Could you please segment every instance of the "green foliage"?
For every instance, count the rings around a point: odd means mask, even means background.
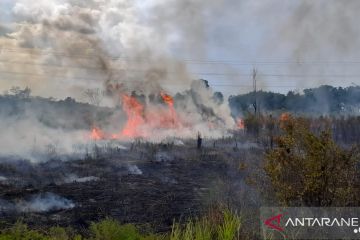
[[[196,221],[188,221],[182,229],[179,223],[174,223],[172,229],[169,240],[225,240],[232,240],[239,239],[238,236],[241,224],[241,220],[238,215],[228,210],[224,210],[221,217],[221,221],[217,223],[217,219],[213,219],[203,218]]]
[[[120,223],[114,220],[110,219],[106,219],[98,223],[92,223],[90,227],[90,231],[93,236],[92,240],[119,240],[117,239],[126,240],[139,240],[142,238],[141,237],[138,231],[134,225],[127,224],[125,225],[120,225]]]
[[[213,233],[212,226],[210,222],[210,221],[205,218],[203,218],[195,224],[194,229],[194,240],[211,240],[212,238]]]
[[[169,239],[172,240],[181,240],[182,232],[181,228],[179,224],[174,222],[172,228],[171,233]]]
[[[183,238],[181,239],[186,240],[191,240],[193,239],[194,231],[193,223],[190,221],[186,224],[183,236]]]
[[[193,221],[190,220],[186,223],[184,225],[174,222],[170,233],[166,235],[144,234],[140,233],[137,227],[131,224],[122,225],[114,219],[106,219],[97,223],[92,223],[89,228],[88,234],[90,238],[84,238],[79,235],[75,235],[71,230],[58,227],[51,228],[45,233],[40,233],[39,231],[29,230],[27,226],[20,222],[16,223],[13,227],[0,233],[0,240],[239,240],[238,236],[241,223],[239,216],[231,211],[226,210],[220,213],[220,220],[209,216]]]
[[[346,206],[358,203],[357,194],[355,187],[356,183],[357,167],[356,152],[354,149],[346,150],[336,145],[332,138],[330,131],[322,131],[318,136],[310,131],[310,125],[307,120],[299,118],[290,118],[282,123],[283,134],[275,140],[277,147],[269,152],[266,157],[265,170],[269,177],[280,202],[286,205],[329,206]]]
[[[346,107],[353,106],[357,106],[360,102],[360,86],[353,86],[345,88],[340,87],[338,88],[324,85],[317,88],[305,89],[303,94],[290,91],[286,95],[278,93],[260,91],[256,92],[256,98],[259,105],[263,111],[285,111],[318,114],[328,113],[331,114],[337,114],[345,111],[355,113],[357,111]],[[252,110],[252,105],[254,102],[255,96],[255,92],[250,92],[250,93],[229,97],[229,105],[234,115]]]
[[[70,240],[70,238],[67,233],[65,229],[63,228],[57,227],[54,227],[50,228],[49,232],[49,236],[50,236],[52,240]]]
[[[13,227],[9,229],[4,231],[0,236],[0,240],[51,240],[53,239],[49,238],[42,234],[38,232],[33,230],[29,230],[27,226],[21,222],[17,222]]]
[[[220,240],[234,240],[238,233],[241,225],[241,221],[240,217],[236,214],[235,214],[228,210],[225,210],[223,214],[224,214],[223,219],[223,223],[219,226],[217,230],[218,238]]]

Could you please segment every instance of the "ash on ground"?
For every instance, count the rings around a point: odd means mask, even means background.
[[[251,166],[256,169],[256,162],[260,162],[263,151],[259,148],[249,147],[240,148],[231,140],[222,140],[220,144],[210,144],[199,150],[192,141],[181,144],[155,144],[143,142],[128,144],[127,148],[106,148],[95,145],[93,153],[82,159],[63,160],[55,159],[40,163],[33,163],[23,160],[4,158],[0,160],[0,220],[4,223],[10,225],[20,218],[26,223],[33,227],[52,226],[72,226],[79,228],[86,226],[93,221],[97,221],[110,216],[124,223],[147,224],[160,231],[165,231],[170,227],[174,219],[180,219],[184,220],[190,217],[201,215],[212,204],[216,202],[223,202],[241,207],[242,205],[253,206],[259,205],[259,197],[257,191],[251,185],[246,183],[254,169],[248,169],[240,166]]]

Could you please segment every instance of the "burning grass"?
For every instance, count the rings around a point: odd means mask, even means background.
[[[122,130],[118,133],[111,133],[107,134],[97,127],[93,127],[91,134],[91,139],[95,140],[114,139],[124,139],[145,138],[149,137],[150,133],[148,128],[155,129],[166,129],[170,128],[179,127],[180,125],[174,105],[174,101],[172,97],[164,93],[161,93],[161,97],[164,103],[168,106],[168,111],[164,110],[162,106],[152,112],[150,111],[144,111],[147,109],[145,107],[136,97],[127,95],[128,94],[122,94],[121,99],[123,110],[126,114],[127,120]]]
[[[42,229],[54,226],[72,226],[76,229],[82,229],[102,219],[109,217],[125,224],[140,234],[136,239],[187,239],[240,239],[237,235],[244,236],[242,231],[235,228],[240,222],[231,214],[206,213],[207,209],[215,203],[222,203],[232,209],[257,208],[264,203],[277,203],[269,177],[265,175],[263,162],[265,153],[281,148],[275,140],[273,145],[264,144],[273,134],[275,139],[283,134],[282,125],[291,123],[295,118],[290,116],[285,122],[277,118],[261,119],[255,124],[262,124],[255,136],[257,141],[250,142],[246,141],[252,133],[249,129],[250,123],[249,119],[244,119],[245,131],[236,131],[233,137],[214,139],[204,138],[202,149],[197,149],[195,140],[174,139],[157,143],[140,140],[129,142],[120,142],[113,140],[100,140],[94,141],[85,158],[75,158],[70,161],[62,161],[55,158],[43,163],[31,163],[24,161],[7,160],[0,162],[1,179],[0,184],[0,205],[7,206],[17,202],[30,202],[45,193],[51,193],[57,196],[55,200],[68,200],[69,208],[54,205],[42,212],[33,211],[21,212],[0,208],[0,218],[4,224],[12,225],[20,216],[24,222],[35,229]],[[134,226],[138,226],[142,229],[149,228],[158,233],[167,233],[161,236],[145,235]],[[124,226],[106,219],[111,222],[111,231],[116,232]],[[93,238],[91,228],[82,235]],[[312,119],[309,132],[315,122]],[[213,227],[209,230],[209,218]],[[172,224],[175,218],[177,224]],[[100,223],[99,228],[105,227]],[[235,231],[236,238],[232,237]],[[252,212],[253,217],[258,217]]]
[[[159,139],[163,140],[172,135],[185,136],[185,132],[190,135],[187,137],[194,137],[194,132],[197,129],[205,132],[210,135],[217,131],[224,135],[229,133],[227,132],[235,127],[234,123],[225,126],[225,122],[220,116],[216,116],[215,112],[211,109],[201,105],[197,106],[195,103],[195,108],[202,108],[195,114],[190,111],[184,111],[184,108],[190,103],[186,102],[176,101],[172,96],[162,91],[149,97],[141,96],[134,94],[130,95],[121,91],[116,93],[120,95],[120,104],[126,116],[126,121],[120,130],[113,131],[106,130],[107,126],[100,128],[97,123],[92,129],[90,135],[90,139],[95,141],[102,140],[118,140],[127,141],[139,138],[150,140],[155,139]],[[200,116],[195,115],[200,114]]]

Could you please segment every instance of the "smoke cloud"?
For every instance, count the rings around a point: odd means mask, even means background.
[[[258,2],[245,0],[241,1],[161,0],[142,1],[118,0],[54,0],[40,1],[18,0],[5,3],[9,10],[0,26],[0,63],[1,89],[6,90],[13,86],[30,87],[34,95],[64,99],[69,96],[81,101],[112,108],[112,113],[90,113],[71,130],[62,124],[70,115],[55,111],[53,119],[57,121],[44,121],[49,112],[40,116],[32,109],[22,118],[4,120],[8,126],[2,134],[7,140],[2,147],[7,154],[16,153],[23,156],[32,151],[34,145],[45,146],[57,146],[62,153],[71,153],[74,145],[83,142],[90,127],[97,127],[106,133],[95,132],[96,138],[102,138],[105,133],[113,137],[129,124],[129,113],[119,109],[124,108],[124,96],[135,98],[145,109],[136,120],[140,121],[139,135],[155,141],[161,141],[169,136],[194,137],[198,131],[210,137],[220,137],[226,135],[234,126],[227,103],[220,103],[215,99],[213,90],[202,81],[195,82],[187,64],[179,58],[189,56],[200,59],[206,59],[215,52],[207,48],[224,49],[226,55],[255,60],[257,56],[278,56],[290,59],[339,59],[357,56],[360,33],[356,25],[360,3],[355,0],[343,1],[331,0],[307,1],[291,1],[269,0]],[[182,127],[158,130],[158,126],[169,120],[161,115],[173,115],[160,97],[164,94],[173,95],[175,102],[176,120],[170,123]],[[303,66],[284,70],[293,73],[321,74],[326,69]],[[310,79],[292,80],[296,84],[316,84],[329,79]],[[89,89],[99,92],[98,98],[85,93]],[[260,77],[259,86],[267,87],[267,80]],[[230,83],[238,83],[239,79],[231,77]],[[340,68],[334,68],[330,74],[337,74]],[[242,72],[231,68],[227,72]],[[246,33],[255,33],[245,39]],[[347,69],[350,75],[355,69]],[[278,69],[270,69],[276,73]]]
[[[123,83],[131,90],[151,91],[159,87],[158,84],[165,83],[173,87],[172,83],[177,83],[177,89],[186,89],[192,79],[187,70],[185,64],[172,58],[172,46],[177,45],[185,45],[189,52],[204,52],[205,30],[204,21],[207,10],[217,4],[209,2],[205,4],[200,1],[150,1],[146,4],[139,1],[97,1],[93,0],[89,1],[70,0],[66,1],[39,1],[35,4],[28,0],[17,0],[13,7],[12,12],[14,30],[10,33],[1,32],[6,36],[2,59],[11,59],[11,66],[14,71],[24,66],[17,66],[12,62],[30,60],[38,66],[30,65],[26,67],[29,73],[36,73],[35,77],[29,77],[22,85],[30,85],[35,94],[57,97],[71,96],[81,98],[81,89],[88,87],[103,87],[104,83]],[[18,52],[5,49],[14,47],[28,48],[28,51]],[[191,25],[186,23],[190,17],[195,18]],[[147,87],[141,87],[145,81]]]
[[[77,123],[67,123],[73,119],[69,114],[79,114],[62,110],[57,106],[45,106],[36,103],[35,99],[30,99],[23,113],[5,119],[8,126],[2,134],[7,141],[3,145],[2,154],[22,156],[37,161],[42,159],[36,153],[47,152],[50,158],[59,154],[64,155],[74,153],[74,147],[89,141],[89,134],[92,127],[99,128],[101,132],[95,132],[95,139],[110,138],[117,138],[122,129],[128,127],[132,133],[123,130],[122,136],[131,137],[144,137],[153,141],[160,141],[170,136],[193,138],[197,132],[206,133],[208,137],[220,137],[226,135],[228,130],[235,126],[227,104],[216,102],[213,91],[202,81],[196,83],[187,68],[186,64],[173,56],[177,46],[185,46],[186,51],[195,53],[199,56],[205,56],[206,22],[209,12],[221,3],[217,1],[205,2],[196,0],[184,1],[167,1],[157,0],[148,2],[123,0],[119,1],[84,0],[50,1],[40,1],[18,0],[12,5],[11,14],[13,19],[11,29],[1,28],[3,48],[0,57],[0,74],[8,81],[0,86],[8,89],[15,84],[21,87],[29,86],[33,94],[47,97],[64,98],[69,96],[81,101],[88,101],[93,104],[105,106],[113,108],[112,113],[85,113],[82,119],[76,117]],[[167,105],[161,97],[165,94],[174,95],[178,93],[175,104]],[[142,106],[136,117],[132,116],[134,102]],[[128,107],[124,101],[127,97],[133,102]],[[195,18],[193,24],[187,24],[189,17]],[[68,101],[69,105],[76,104]],[[49,110],[53,107],[58,110]]]

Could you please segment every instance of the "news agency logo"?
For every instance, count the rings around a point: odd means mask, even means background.
[[[282,227],[281,226],[281,220],[284,215],[282,214],[280,214],[269,218],[266,220],[265,220],[264,224],[269,228],[280,232],[284,232],[284,228]]]
[[[264,239],[360,239],[360,208],[261,208],[261,216],[262,234]]]
[[[282,213],[275,215],[268,218],[263,221],[263,224],[270,230],[278,232],[280,236],[282,236],[285,240],[287,237],[287,236],[285,232],[285,228],[282,224],[282,220],[285,214],[286,213]]]

